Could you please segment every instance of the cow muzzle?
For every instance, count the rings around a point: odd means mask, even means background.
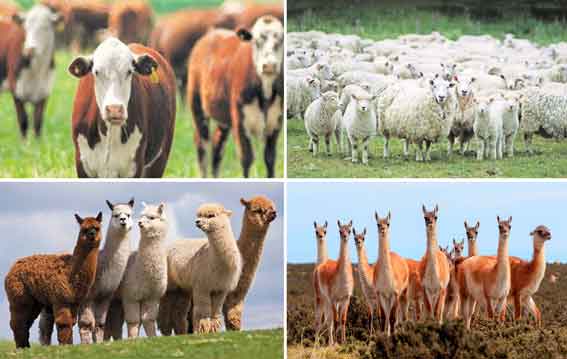
[[[277,72],[277,64],[275,63],[266,63],[262,65],[262,74],[265,75],[275,75]]]
[[[105,111],[106,119],[110,121],[112,123],[110,124],[121,125],[125,120],[125,115],[124,106],[122,105],[108,105],[105,107]]]

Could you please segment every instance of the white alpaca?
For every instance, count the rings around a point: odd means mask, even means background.
[[[242,259],[230,222],[231,211],[227,210],[220,204],[204,204],[197,211],[196,225],[207,235],[208,239],[188,240],[178,240],[168,249],[168,294],[181,290],[182,300],[176,300],[179,307],[174,309],[177,314],[173,319],[176,334],[187,333],[187,313],[192,298],[193,312],[193,327],[195,331],[202,333],[219,331],[221,325],[222,309],[227,294],[236,288],[242,270]]]
[[[147,336],[156,336],[156,322],[160,299],[167,289],[167,256],[164,244],[168,230],[168,221],[165,214],[165,205],[162,203],[157,206],[153,205],[147,205],[143,203],[144,207],[138,222],[141,237],[138,251],[134,251],[129,258],[126,270],[119,291],[124,311],[124,317],[128,327],[128,337],[132,338],[138,336],[140,324],[142,324]]]

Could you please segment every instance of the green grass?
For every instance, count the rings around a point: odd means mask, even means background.
[[[524,150],[521,134],[517,136],[515,144],[517,151],[515,158],[498,161],[476,161],[472,154],[464,157],[457,154],[448,160],[446,153],[446,143],[434,144],[432,154],[433,160],[429,163],[416,163],[413,159],[408,161],[403,159],[400,141],[393,140],[391,146],[392,158],[386,160],[382,159],[383,138],[379,137],[372,142],[370,164],[366,166],[353,164],[344,160],[342,155],[334,154],[329,158],[321,153],[316,159],[307,150],[307,137],[302,121],[288,120],[288,176],[293,178],[310,177],[330,178],[405,177],[525,177],[567,177],[567,142],[556,142],[535,137],[534,142],[535,155],[529,156]],[[502,19],[491,21],[478,21],[467,15],[447,16],[435,11],[429,11],[409,6],[392,7],[358,4],[338,8],[330,6],[294,13],[288,16],[288,31],[302,31],[317,30],[331,33],[356,34],[364,38],[379,40],[394,38],[406,33],[427,33],[438,31],[453,40],[464,34],[478,35],[489,34],[502,39],[506,33],[512,33],[519,37],[527,38],[542,45],[567,40],[567,27],[565,22],[542,22],[524,14],[515,13]]]
[[[201,359],[224,358],[242,359],[255,358],[283,358],[283,329],[253,331],[231,332],[199,336],[194,335],[166,337],[144,338],[99,344],[87,345],[57,346],[43,347],[39,345],[32,345],[31,349],[16,350],[12,341],[0,341],[0,358],[15,358],[59,359],[72,358],[90,359],[113,358],[119,359],[140,358],[197,358]]]
[[[516,138],[515,147],[516,151],[514,158],[507,158],[497,161],[487,160],[477,161],[472,153],[467,153],[464,157],[455,152],[449,160],[446,152],[447,146],[446,141],[432,145],[432,162],[422,163],[415,162],[415,153],[411,149],[408,161],[403,158],[401,141],[394,139],[390,141],[391,157],[385,160],[382,156],[383,146],[383,137],[378,137],[372,141],[369,151],[369,165],[355,164],[344,159],[347,154],[337,154],[334,143],[332,156],[328,157],[324,152],[324,145],[320,147],[320,152],[315,158],[307,150],[308,140],[302,120],[288,120],[288,177],[293,178],[436,178],[460,177],[477,178],[490,177],[494,178],[503,177],[533,178],[544,177],[567,177],[567,144],[543,139],[535,136],[533,147],[536,151],[534,155],[528,155],[524,149],[523,140]]]

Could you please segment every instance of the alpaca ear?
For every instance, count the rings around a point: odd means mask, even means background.
[[[162,201],[158,206],[158,212],[161,216],[165,211],[165,205]]]
[[[234,213],[230,210],[225,209],[224,212],[228,217],[232,216],[232,213]]]
[[[96,220],[100,223],[102,223],[102,212],[99,212],[97,216],[96,215]]]
[[[325,230],[327,228],[328,224],[328,223],[326,219],[324,226]]]
[[[110,201],[106,200],[106,203],[110,210],[113,211],[114,207],[114,206]]]
[[[365,227],[363,231],[363,235],[366,236],[367,232],[367,228]]]
[[[341,227],[341,223],[340,220],[337,220],[338,227],[340,228]]]
[[[426,208],[424,204],[422,206],[422,211],[424,215],[425,215],[427,211],[426,212]]]
[[[464,222],[464,225],[465,229],[468,229],[468,224],[466,219]]]
[[[314,228],[317,229],[317,224],[315,220],[313,223],[314,224]]]
[[[478,230],[480,225],[480,223],[478,220],[475,226],[475,230]]]
[[[83,222],[83,218],[81,218],[78,214],[74,214],[76,221],[81,225]]]
[[[388,211],[387,219],[388,223],[389,224],[391,220],[391,213],[392,212]]]
[[[135,203],[134,197],[132,197],[128,203],[128,205],[132,208],[134,207],[134,203]]]
[[[243,198],[240,199],[241,204],[247,208],[249,208],[250,202],[251,201],[248,201]]]

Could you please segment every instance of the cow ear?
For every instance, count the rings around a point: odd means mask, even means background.
[[[154,70],[158,68],[158,64],[152,56],[148,54],[143,54],[136,56],[132,63],[135,70],[138,74],[145,75],[151,75]]]
[[[59,24],[62,20],[63,22],[63,16],[60,14],[56,12],[52,14],[51,19],[52,23],[55,25]]]
[[[253,37],[251,33],[247,30],[243,28],[242,28],[237,31],[237,36],[243,41],[251,41]]]
[[[96,217],[96,220],[100,223],[102,223],[102,217],[103,219],[102,214],[102,212],[99,212]]]
[[[88,74],[92,70],[93,62],[91,57],[79,56],[73,60],[68,69],[68,70],[74,77],[80,78]]]
[[[24,23],[25,19],[25,14],[21,13],[16,13],[12,15],[12,21],[17,24],[20,25],[21,25]]]

